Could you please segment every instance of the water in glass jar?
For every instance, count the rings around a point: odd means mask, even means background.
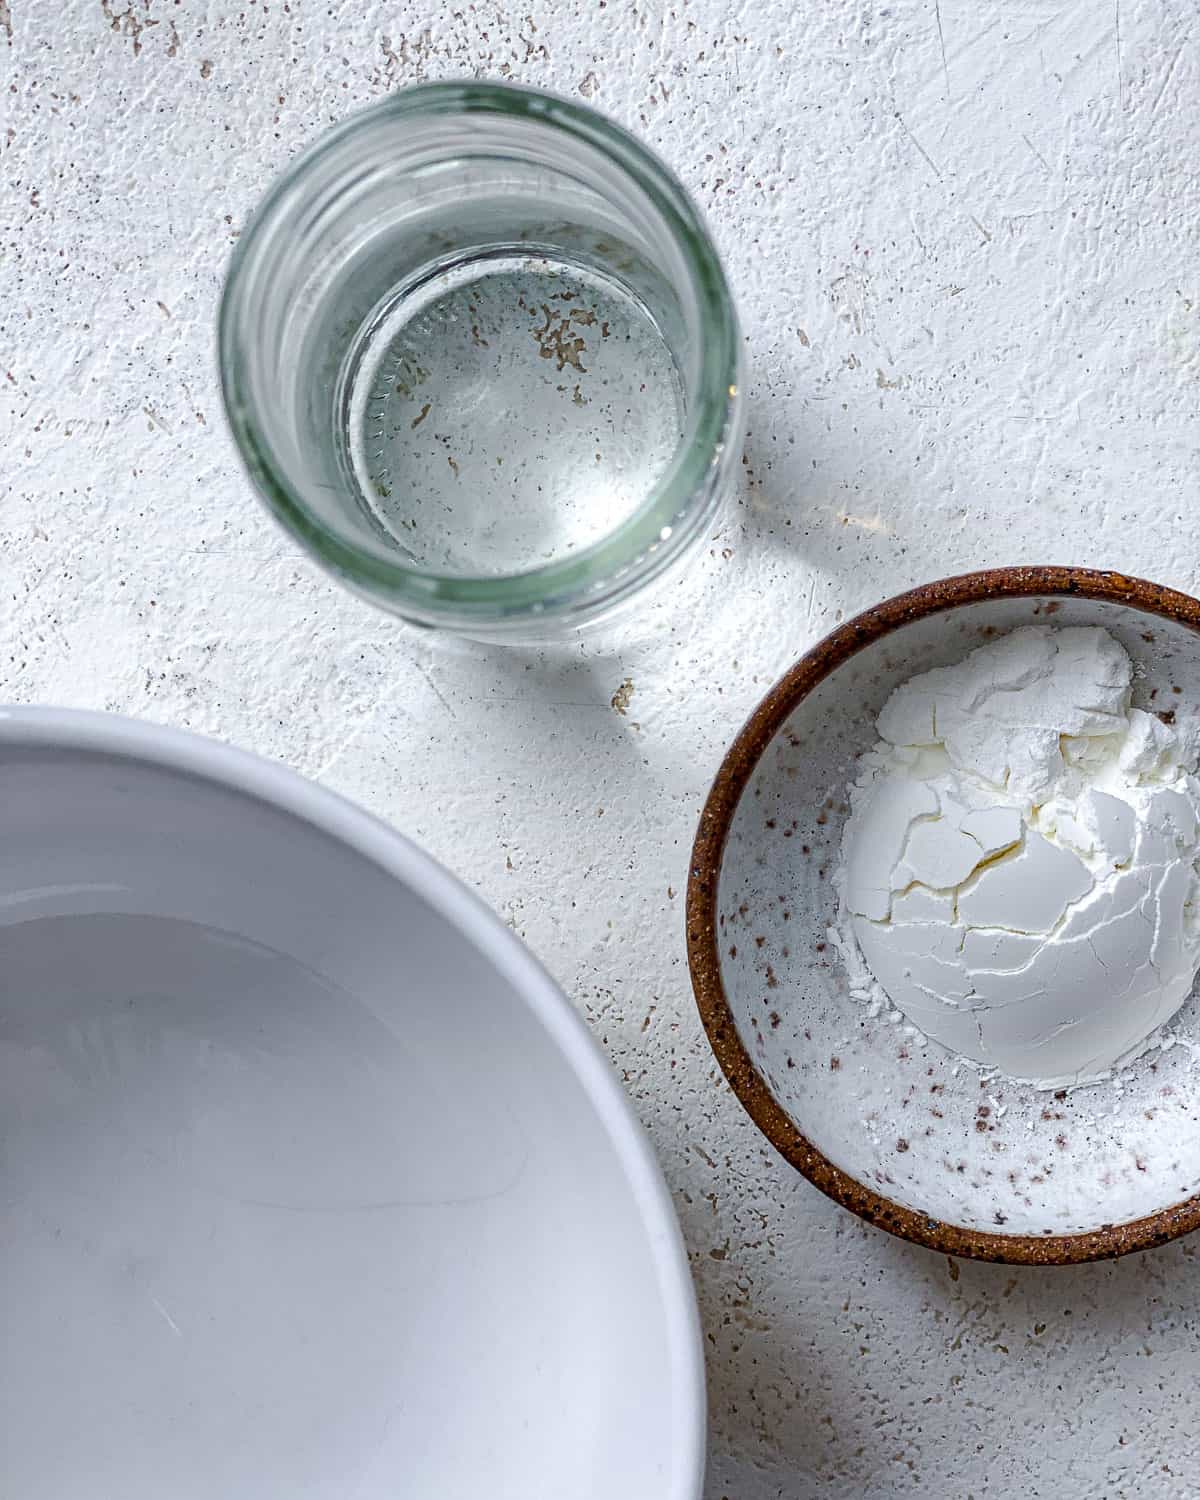
[[[609,534],[642,505],[672,460],[684,426],[684,401],[675,360],[653,315],[636,292],[603,271],[558,258],[522,253],[518,246],[443,268],[379,306],[353,339],[342,365],[340,408],[342,462],[364,509],[401,554],[425,570],[458,575],[509,575],[568,558]]]

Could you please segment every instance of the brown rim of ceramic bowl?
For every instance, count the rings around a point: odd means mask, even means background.
[[[730,1085],[760,1130],[784,1157],[827,1196],[865,1220],[896,1235],[950,1255],[1015,1264],[1064,1265],[1108,1258],[1161,1245],[1200,1226],[1200,1194],[1142,1219],[1078,1234],[1051,1236],[1005,1235],[953,1225],[893,1203],[834,1165],[803,1135],[774,1097],[741,1041],[724,991],[717,945],[717,908],[719,875],[728,832],[742,793],[766,748],[797,705],[828,675],[863,648],[910,621],[984,599],[1077,596],[1122,604],[1200,631],[1200,601],[1159,585],[1113,572],[1052,566],[1009,567],[963,575],[921,586],[874,607],[842,625],[803,656],[763,698],[733,742],[718,771],[700,819],[689,874],[686,907],[688,961],[698,1009],[714,1053]]]

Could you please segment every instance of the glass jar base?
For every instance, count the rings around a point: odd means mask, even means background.
[[[681,380],[667,342],[642,300],[616,278],[586,265],[517,246],[496,247],[431,271],[387,297],[348,347],[339,384],[339,443],[360,504],[405,560],[425,569],[466,576],[505,576],[567,558],[617,530],[644,502],[671,462],[686,422]]]

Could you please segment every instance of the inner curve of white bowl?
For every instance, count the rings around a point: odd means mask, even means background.
[[[140,725],[77,734],[82,716],[37,718],[0,714],[0,1267],[5,1305],[0,1387],[1,1489],[15,1496],[120,1495],[125,1500],[392,1500],[399,1495],[458,1500],[700,1494],[703,1385],[687,1274],[665,1191],[616,1086],[586,1037],[572,1057],[574,1016],[527,956],[504,969],[509,936],[431,862],[346,804],[258,761]],[[358,848],[288,807],[302,796],[366,833]],[[367,838],[408,851],[409,883],[362,852]],[[228,783],[227,771],[248,765],[278,800]],[[449,887],[468,918],[451,921],[432,886]]]

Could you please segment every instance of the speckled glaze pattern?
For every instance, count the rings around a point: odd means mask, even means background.
[[[284,762],[386,818],[477,889],[549,967],[607,1050],[653,1139],[682,1221],[704,1317],[710,1400],[709,1500],[1058,1500],[1192,1500],[1200,1486],[1200,1398],[1193,1361],[1200,1308],[1200,1235],[1113,1262],[1042,1271],[951,1259],[877,1231],[818,1192],[771,1147],[723,1080],[690,995],[682,900],[698,815],[729,742],[770,684],[841,621],[928,579],[1035,558],[1114,568],[1200,593],[1194,509],[1200,458],[1200,317],[1195,206],[1200,196],[1200,56],[1194,0],[887,0],[768,0],[732,7],[723,0],[528,0],[527,5],[188,0],[9,0],[0,6],[2,269],[0,697],[110,709],[204,732]],[[347,596],[272,525],[244,477],[222,419],[212,345],[226,257],[267,183],[326,127],[409,81],[465,76],[502,77],[580,98],[638,133],[675,171],[704,211],[733,287],[745,339],[748,431],[737,504],[672,585],[619,635],[552,652],[459,646],[409,631]]]
[[[955,661],[986,640],[1022,624],[1101,625],[1121,641],[1135,662],[1135,702],[1193,733],[1200,716],[1200,604],[1188,597],[1120,574],[1024,567],[949,579],[887,602],[846,624],[802,659],[766,697],[730,750],[701,819],[688,892],[689,955],[700,1012],[726,1076],[768,1138],[818,1187],[874,1224],[949,1253],[1017,1263],[1057,1264],[1116,1255],[1163,1242],[1200,1224],[1200,1081],[1187,1045],[1149,1053],[1108,1084],[1052,1093],[977,1073],[913,1030],[851,997],[844,963],[827,936],[838,911],[833,882],[848,808],[847,789],[877,738],[876,717],[890,693],[910,676]],[[1192,998],[1170,1029],[1199,1043],[1200,1018]]]

